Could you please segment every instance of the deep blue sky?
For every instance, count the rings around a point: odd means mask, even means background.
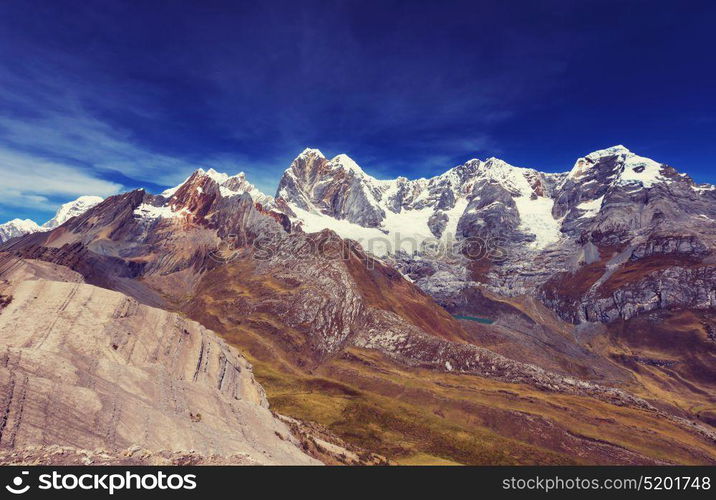
[[[305,146],[319,147],[327,155],[347,153],[372,174],[382,178],[431,176],[473,157],[497,156],[513,164],[551,171],[567,171],[580,155],[619,143],[638,153],[675,166],[702,182],[716,182],[716,75],[714,31],[716,12],[713,2],[515,1],[251,1],[50,1],[3,0],[0,9],[0,222],[16,216],[47,220],[56,204],[84,193],[105,195],[142,185],[152,191],[177,183],[199,165],[233,173],[244,170],[255,184],[272,195],[281,173]]]

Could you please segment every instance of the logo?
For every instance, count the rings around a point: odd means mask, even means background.
[[[11,493],[16,494],[24,494],[30,489],[30,485],[26,485],[22,488],[23,480],[23,476],[28,475],[30,471],[22,471],[20,476],[13,477],[12,483],[14,487],[10,485],[6,485],[6,489]]]

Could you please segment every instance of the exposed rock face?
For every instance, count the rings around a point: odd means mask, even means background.
[[[159,197],[139,189],[109,198],[92,209],[50,232],[28,235],[26,239],[9,241],[5,248],[25,258],[39,259],[67,266],[81,273],[87,282],[126,293],[151,306],[164,307],[166,302],[152,287],[135,279],[142,276],[150,286],[152,280],[167,275],[173,275],[171,283],[161,282],[160,291],[169,295],[189,293],[203,271],[221,262],[220,251],[224,245],[241,246],[261,235],[268,238],[274,233],[285,234],[286,216],[256,203],[249,193],[229,192],[214,179],[220,174],[197,171],[179,187]],[[225,184],[233,178],[219,176]]]
[[[534,365],[514,361],[491,351],[468,343],[456,343],[429,336],[411,326],[407,325],[394,315],[383,311],[375,311],[370,326],[356,341],[357,346],[378,350],[403,362],[415,366],[423,366],[450,372],[475,374],[512,383],[524,383],[545,390],[560,393],[586,395],[604,400],[620,406],[627,405],[639,408],[655,410],[650,404],[643,400],[618,389],[602,386],[544,370]]]
[[[191,315],[200,317],[221,304],[220,315],[225,322],[248,324],[257,330],[266,329],[270,335],[280,335],[284,346],[301,366],[315,366],[354,345],[356,337],[374,324],[373,312],[377,310],[392,312],[402,322],[413,325],[436,337],[459,341],[465,335],[458,323],[427,296],[392,269],[370,258],[356,245],[347,245],[329,230],[313,234],[293,233],[258,249],[245,248],[241,257],[208,271],[197,286],[193,298],[182,306]],[[235,297],[229,305],[213,297]],[[279,320],[283,326],[279,331],[269,326]],[[250,290],[250,293],[237,293],[237,290]],[[307,254],[309,247],[315,250]]]
[[[609,293],[609,282],[593,294],[585,296],[580,303],[579,320],[609,322],[618,319],[629,319],[639,314],[659,309],[675,309],[679,308],[710,309],[716,308],[716,267],[710,266],[687,268],[672,264],[672,266],[655,271],[638,280],[628,281]]]
[[[280,181],[277,196],[296,204],[297,208],[307,211],[315,210],[340,220],[347,220],[364,227],[377,227],[385,216],[383,209],[375,202],[375,196],[380,194],[368,181],[368,177],[347,155],[340,155],[328,161],[319,150],[308,149],[296,158]]]
[[[632,233],[655,226],[677,228],[681,221],[713,221],[714,209],[709,200],[713,200],[712,191],[709,186],[697,186],[687,175],[677,173],[673,168],[634,154],[621,146],[592,153],[578,160],[559,189],[555,205],[555,215],[565,218],[563,231],[583,239],[585,235],[604,244],[615,245],[629,241]]]
[[[654,235],[645,242],[638,245],[634,248],[631,254],[630,260],[634,261],[656,255],[681,255],[687,257],[703,258],[708,256],[714,248],[708,248],[701,239],[694,235],[678,235],[674,236],[662,235]]]
[[[64,266],[38,260],[14,258],[6,254],[0,254],[0,291],[5,290],[9,295],[10,291],[10,287],[20,282],[28,280],[41,280],[57,281],[75,283],[84,283],[82,275]]]
[[[427,224],[431,232],[435,237],[439,239],[443,234],[446,228],[449,221],[449,216],[441,211],[436,211],[428,220]]]
[[[145,306],[122,294],[84,284],[36,280],[6,284],[2,293],[12,295],[12,302],[0,312],[0,339],[3,349],[0,373],[5,418],[0,429],[0,448],[22,449],[47,443],[85,450],[101,449],[116,453],[136,445],[153,453],[191,453],[202,456],[235,456],[240,463],[275,464],[307,464],[316,463],[295,445],[286,426],[274,418],[268,408],[263,390],[254,380],[249,363],[210,331],[175,314]]]

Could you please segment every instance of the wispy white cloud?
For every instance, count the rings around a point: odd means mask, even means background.
[[[99,179],[88,173],[76,167],[39,159],[35,157],[15,152],[4,148],[0,148],[0,178],[4,179],[0,187],[0,204],[9,207],[14,207],[44,211],[56,209],[57,203],[53,199],[70,199],[83,195],[96,195],[104,197],[115,194],[122,188],[119,184]]]
[[[75,59],[39,52],[36,57],[10,67],[0,67],[0,103],[5,111],[0,117],[0,140],[6,150],[12,150],[29,158],[58,160],[62,163],[87,165],[86,176],[93,170],[96,178],[109,177],[115,172],[132,179],[168,186],[180,179],[182,172],[196,167],[184,159],[154,151],[142,144],[133,132],[107,120],[97,110],[121,112],[124,116],[132,116],[138,121],[155,119],[149,106],[144,105],[145,94],[138,98],[110,82],[96,78],[90,85],[73,75],[82,73]]]
[[[89,165],[99,173],[119,172],[128,177],[157,184],[170,184],[178,178],[176,170],[184,170],[193,166],[184,160],[149,151],[135,144],[128,133],[88,115],[50,112],[44,112],[40,118],[29,118],[0,117],[0,134],[5,144],[16,150],[40,157],[64,158]]]

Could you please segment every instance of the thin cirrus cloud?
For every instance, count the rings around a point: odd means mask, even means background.
[[[130,131],[109,123],[95,116],[85,108],[96,106],[90,99],[110,97],[114,107],[124,107],[127,113],[132,111],[132,104],[122,102],[118,95],[95,89],[84,89],[65,77],[46,78],[32,70],[21,79],[6,72],[0,80],[0,102],[11,112],[0,117],[0,136],[5,146],[28,156],[43,158],[63,159],[69,163],[77,162],[88,166],[98,178],[111,177],[114,172],[121,172],[126,178],[162,185],[170,184],[178,177],[173,169],[189,167],[188,163],[178,158],[153,152],[137,144]]]
[[[3,112],[0,116],[0,175],[3,181],[0,187],[0,218],[5,219],[20,215],[40,220],[52,214],[58,205],[82,195],[108,196],[129,188],[142,187],[156,188],[174,183],[194,167],[191,163],[178,158],[153,152],[137,144],[129,131],[108,123],[92,114],[87,108],[93,106],[90,98],[111,95],[84,88],[65,74],[46,72],[39,57],[31,64],[26,64],[21,70],[0,72],[0,102]],[[130,109],[133,104],[117,99],[120,94],[114,92],[114,106]]]
[[[12,207],[19,207],[43,211],[56,209],[58,199],[74,198],[83,195],[96,195],[105,197],[117,193],[122,186],[116,183],[99,179],[75,167],[49,161],[40,160],[36,157],[27,155],[0,147],[0,176],[4,180],[0,187],[0,197],[3,206]]]
[[[283,157],[256,159],[244,154],[234,153],[205,154],[198,150],[194,158],[184,152],[178,155],[159,152],[143,141],[138,128],[161,128],[166,126],[165,111],[157,107],[154,92],[140,84],[131,91],[116,83],[93,74],[75,57],[32,48],[33,57],[12,67],[0,65],[0,142],[2,150],[0,170],[8,172],[19,165],[28,173],[22,179],[29,179],[35,172],[37,182],[15,183],[18,177],[6,177],[4,192],[8,195],[0,201],[0,216],[6,218],[20,212],[14,209],[21,207],[34,218],[41,218],[55,208],[54,201],[65,202],[76,194],[112,194],[118,191],[140,187],[156,192],[180,182],[197,168],[213,168],[231,173],[247,170],[251,181],[270,194],[275,188],[278,166],[285,165]],[[72,189],[56,190],[52,180],[62,177],[73,181]],[[117,122],[116,117],[128,122],[127,127]],[[48,212],[34,216],[32,210]],[[182,138],[176,138],[176,144],[182,144]]]

